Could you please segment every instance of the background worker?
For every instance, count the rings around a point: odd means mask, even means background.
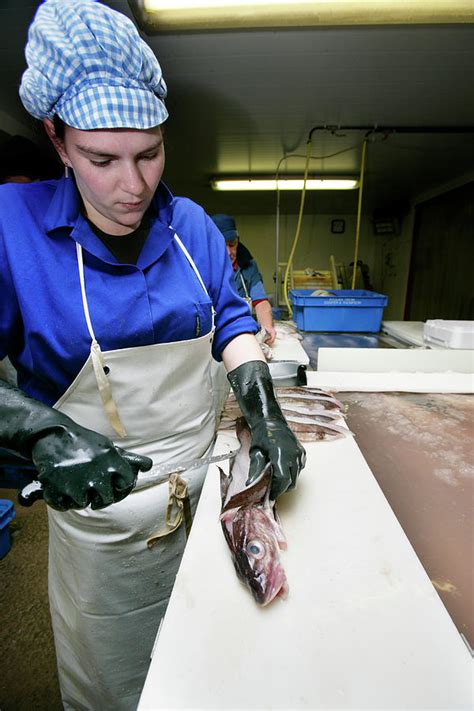
[[[11,183],[29,183],[33,181],[59,177],[61,172],[57,162],[53,162],[32,140],[20,135],[14,135],[5,139],[0,145],[0,184]],[[16,373],[8,358],[0,361],[0,378],[16,385]]]
[[[255,479],[269,460],[273,464],[272,499],[294,486],[306,454],[285,421],[275,397],[269,371],[255,337],[256,325],[232,285],[232,270],[221,236],[202,208],[189,200],[173,196],[161,181],[165,158],[161,125],[168,115],[165,105],[166,87],[158,61],[126,16],[92,0],[48,0],[40,5],[30,28],[20,95],[27,112],[41,121],[66,170],[62,179],[0,186],[0,358],[9,356],[18,374],[18,388],[0,380],[0,445],[33,460],[43,491],[49,517],[49,594],[62,700],[66,709],[129,711],[136,709],[159,625],[167,606],[186,541],[186,522],[167,519],[167,508],[176,502],[176,485],[194,513],[208,465],[183,472],[179,482],[160,472],[159,465],[205,458],[213,447],[215,428],[211,374],[212,360],[223,361],[237,400],[251,428],[253,443],[249,477]]]
[[[60,174],[57,163],[55,162],[31,140],[21,135],[14,135],[4,140],[0,145],[0,184],[9,183],[25,183],[52,178],[58,178]]]
[[[215,214],[211,218],[223,235],[234,272],[234,280],[239,295],[246,300],[252,312],[253,308],[258,324],[269,334],[265,340],[268,345],[272,345],[277,337],[273,322],[272,308],[264,288],[263,281],[256,262],[249,251],[240,241],[234,217],[223,214]]]

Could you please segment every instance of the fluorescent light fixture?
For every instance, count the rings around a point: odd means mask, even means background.
[[[289,0],[255,0],[226,0],[145,0],[144,4],[146,11],[190,10],[199,9],[201,10],[209,8],[217,9],[226,8],[234,8],[237,6],[272,6],[285,5]],[[314,0],[303,0],[300,4],[309,4],[314,3]]]
[[[218,29],[247,29],[261,27],[341,26],[348,25],[447,23],[472,23],[474,18],[472,0],[438,0],[431,2],[423,0],[145,0],[129,0],[129,4],[140,26],[149,32]]]
[[[228,191],[274,191],[278,188],[280,190],[302,190],[304,182],[303,178],[285,178],[276,180],[271,178],[216,178],[211,180],[211,186],[213,190]],[[359,183],[358,179],[350,178],[309,178],[306,182],[306,190],[350,190],[358,188]]]

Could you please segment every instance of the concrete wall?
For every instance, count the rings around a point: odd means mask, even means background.
[[[410,263],[415,211],[414,205],[402,219],[400,235],[376,236],[373,232],[371,215],[363,215],[362,220],[358,258],[369,265],[371,282],[375,291],[388,296],[388,304],[384,311],[384,320],[403,320]],[[354,257],[356,215],[316,215],[308,214],[303,217],[302,227],[294,258],[294,269],[315,268],[330,269],[330,254],[334,255],[336,263],[344,263],[347,268]],[[241,239],[255,257],[263,276],[265,287],[270,296],[275,293],[274,276],[275,271],[276,215],[252,215],[240,214],[235,216]],[[294,239],[297,223],[297,215],[280,215],[279,262],[287,260]],[[331,223],[333,219],[345,219],[345,232],[341,234],[331,234]],[[359,281],[355,288],[363,288]]]
[[[344,263],[347,268],[354,257],[356,215],[322,215],[306,214],[303,218],[301,231],[293,262],[294,269],[302,269],[309,268],[325,270],[330,269],[330,255],[334,255],[336,263]],[[249,215],[241,214],[235,216],[241,240],[250,250],[257,261],[264,280],[264,284],[269,294],[273,294],[275,290],[273,278],[275,272],[276,226],[276,215]],[[358,258],[369,265],[372,281],[376,254],[377,238],[373,234],[370,216],[363,216]],[[286,262],[294,240],[297,224],[297,214],[280,215],[279,262]],[[341,234],[331,234],[331,223],[332,219],[345,219],[345,232]]]
[[[401,231],[400,235],[382,236],[375,238],[375,244],[373,278],[374,289],[388,296],[388,303],[383,316],[384,320],[403,320],[410,263],[415,211],[413,207],[408,214],[404,217],[401,226]]]

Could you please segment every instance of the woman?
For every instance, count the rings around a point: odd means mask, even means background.
[[[165,611],[186,540],[185,524],[165,525],[169,497],[186,496],[194,513],[207,467],[187,471],[169,487],[168,477],[155,469],[162,463],[205,457],[212,448],[215,429],[210,371],[212,357],[221,360],[254,436],[250,478],[255,478],[269,459],[274,466],[272,497],[294,486],[305,455],[281,414],[245,302],[233,291],[231,267],[220,234],[200,207],[186,199],[173,197],[163,183],[164,149],[160,126],[168,116],[164,103],[166,88],[158,62],[128,19],[93,0],[47,0],[38,10],[30,29],[26,53],[28,65],[19,92],[26,109],[42,122],[66,169],[64,179],[0,188],[0,358],[9,356],[18,371],[18,390],[0,381],[0,444],[33,459],[48,507],[50,530],[49,595],[64,708],[83,709],[136,709],[160,619]]]

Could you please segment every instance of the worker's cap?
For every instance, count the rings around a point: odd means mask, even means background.
[[[210,217],[218,228],[227,242],[232,242],[239,238],[238,232],[236,228],[236,224],[234,218],[231,216],[223,214],[216,214]]]
[[[169,115],[162,100],[166,97],[166,86],[159,63],[149,46],[141,39],[135,26],[127,17],[94,0],[47,0],[39,8],[30,27],[25,52],[28,68],[23,74],[20,90],[20,97],[27,111],[37,119],[52,118],[56,114],[68,125],[81,130],[116,128],[147,129],[163,123]]]

